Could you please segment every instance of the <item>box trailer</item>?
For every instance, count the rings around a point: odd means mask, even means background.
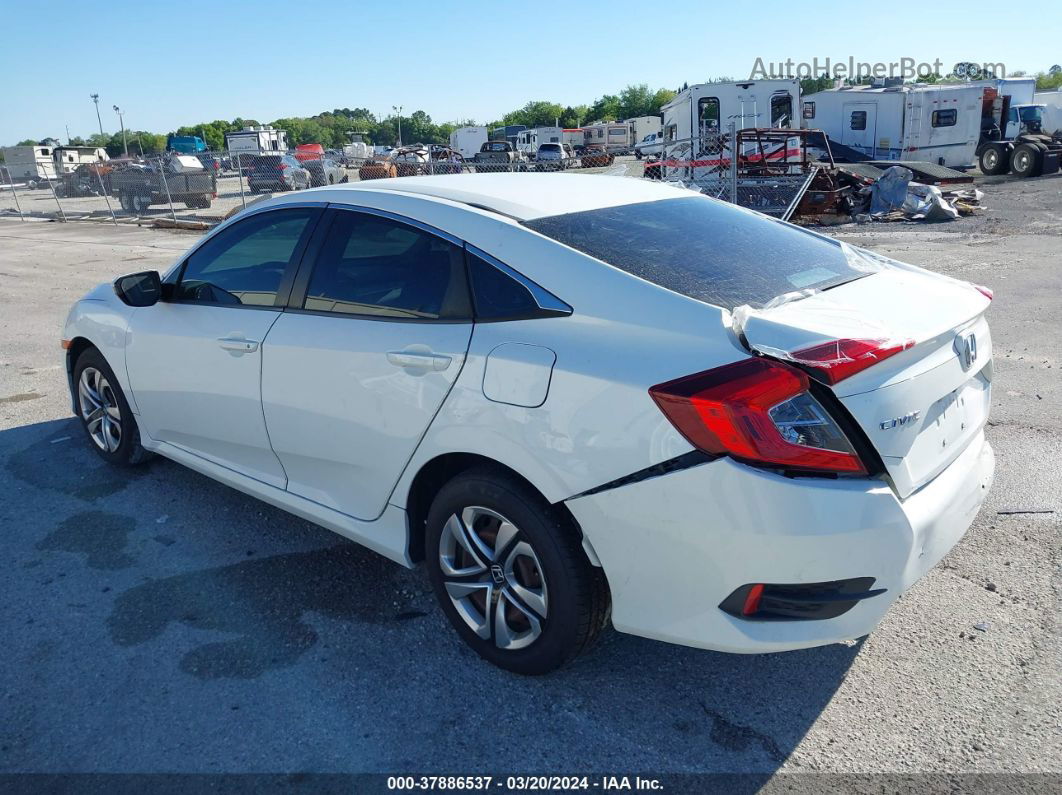
[[[480,151],[480,147],[489,139],[488,129],[484,126],[464,126],[456,129],[450,134],[449,140],[450,148],[464,158],[471,159]]]
[[[929,162],[955,169],[970,168],[976,163],[981,127],[983,86],[971,84],[908,84],[885,87],[854,86],[822,91],[805,97],[802,104],[802,119],[805,126],[824,130],[831,140],[853,149],[875,160],[900,160]]]

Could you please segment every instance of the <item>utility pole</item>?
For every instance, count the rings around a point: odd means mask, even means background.
[[[101,119],[98,106],[99,98],[99,93],[94,93],[89,96],[95,104],[98,120],[100,133],[101,137],[104,136]]]
[[[393,110],[397,115],[397,139],[396,148],[401,146],[401,122],[403,106],[393,106]]]
[[[128,148],[125,128],[124,127],[124,121],[123,114],[118,105],[114,105],[113,109],[119,117],[122,132],[124,153],[126,158],[128,158]]]

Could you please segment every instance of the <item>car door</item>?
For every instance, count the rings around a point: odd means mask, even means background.
[[[275,322],[264,344],[262,388],[264,413],[272,446],[288,475],[288,491],[357,518],[370,521],[380,515],[398,478],[461,371],[472,332],[472,314],[460,244],[443,233],[385,213],[363,209],[336,208],[329,211],[297,277],[287,311]]]
[[[131,386],[140,415],[140,427],[151,439],[162,441],[281,489],[287,484],[283,468],[270,447],[261,407],[261,344],[282,311],[303,251],[323,207],[289,207],[254,213],[208,239],[185,259],[164,288],[164,299],[153,306],[137,310],[131,319],[126,361]]]

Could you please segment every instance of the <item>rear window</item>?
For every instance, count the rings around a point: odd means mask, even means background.
[[[866,275],[866,271],[853,269],[839,243],[731,205],[693,196],[541,218],[523,222],[527,227],[636,276],[683,295],[730,309],[745,304],[761,306],[779,295],[808,288],[825,289]]]

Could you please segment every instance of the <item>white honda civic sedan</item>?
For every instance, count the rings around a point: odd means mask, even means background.
[[[424,563],[444,613],[462,637],[485,659],[513,671],[542,674],[574,658],[609,621],[620,631],[708,649],[747,653],[797,649],[855,638],[870,632],[895,600],[962,538],[990,488],[995,460],[984,435],[992,378],[988,289],[940,276],[676,187],[623,177],[552,174],[476,174],[382,180],[303,192],[254,205],[204,236],[165,273],[135,273],[94,289],[72,308],[63,334],[73,405],[91,445],[110,463],[138,464],[153,452],[348,537],[405,566]]]

